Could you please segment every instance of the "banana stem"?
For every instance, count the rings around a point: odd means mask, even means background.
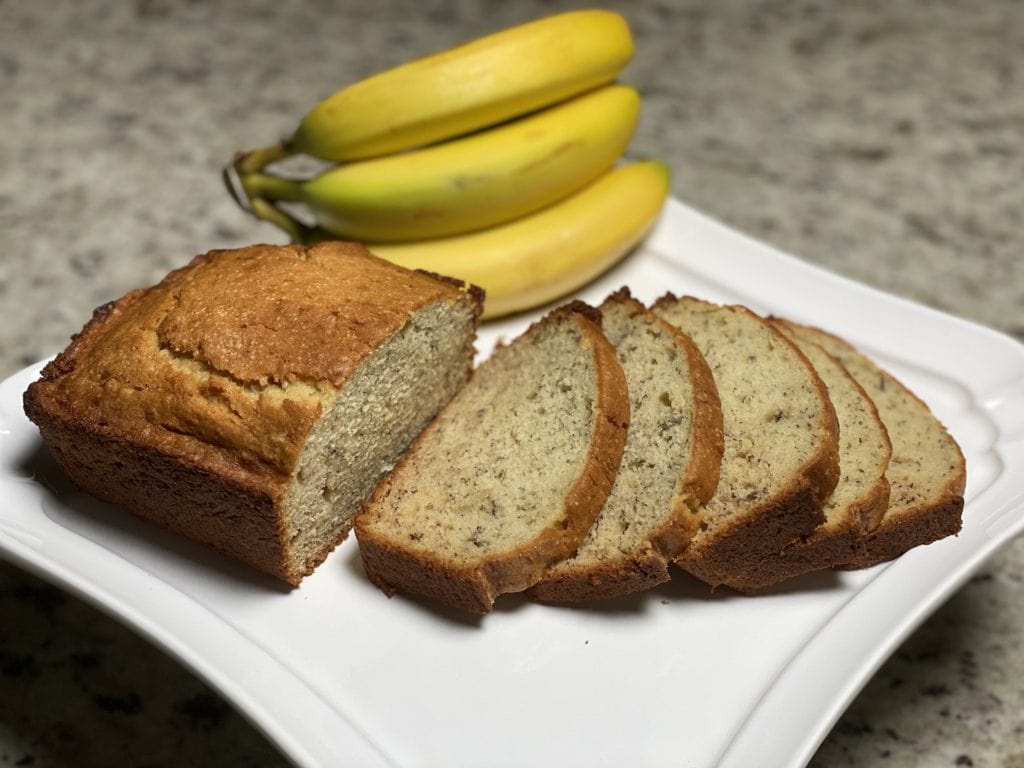
[[[279,200],[295,202],[302,202],[301,186],[298,182],[274,175],[255,172],[256,173],[240,174],[239,181],[249,199],[260,198],[271,200]]]
[[[268,165],[294,154],[289,141],[282,141],[271,146],[236,154],[232,162],[237,172],[241,175],[260,172]]]
[[[253,215],[270,223],[282,229],[294,243],[304,243],[308,241],[312,229],[294,218],[267,200],[258,198],[250,198],[250,209]]]
[[[223,169],[223,180],[235,202],[254,216],[278,227],[295,243],[307,243],[316,229],[304,224],[277,206],[273,201],[301,202],[301,185],[295,181],[262,172],[265,166],[294,154],[294,150],[287,140],[274,145],[244,153],[237,153],[230,164]]]

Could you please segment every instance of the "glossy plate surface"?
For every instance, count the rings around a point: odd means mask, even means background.
[[[387,599],[362,576],[355,539],[345,542],[299,589],[289,590],[77,492],[60,475],[21,410],[21,395],[40,367],[29,368],[0,384],[0,555],[92,601],[190,666],[226,696],[299,765],[405,766],[558,764],[564,766],[803,766],[853,696],[904,637],[1004,544],[1024,529],[1024,347],[1008,337],[845,280],[754,241],[673,200],[644,247],[580,295],[594,304],[623,284],[645,302],[672,290],[819,325],[847,337],[909,385],[949,427],[965,452],[969,473],[962,535],[912,551],[895,562],[856,573],[812,574],[758,598],[713,594],[687,575],[644,595],[597,605],[557,609],[506,596],[491,615],[476,622],[403,597]],[[488,326],[481,335],[481,351],[523,329],[534,315]]]

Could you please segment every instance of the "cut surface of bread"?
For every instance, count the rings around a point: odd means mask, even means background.
[[[509,344],[498,348],[475,372],[468,383],[415,442],[390,475],[378,487],[356,521],[356,533],[366,575],[386,593],[402,592],[425,596],[479,615],[490,611],[498,594],[525,590],[540,578],[546,567],[574,552],[606,500],[619,466],[628,428],[629,404],[625,377],[614,350],[601,330],[598,312],[575,301],[548,314]]]
[[[669,565],[697,531],[701,518],[700,508],[716,488],[722,452],[722,413],[711,373],[695,345],[682,332],[657,317],[624,290],[609,297],[600,307],[605,334],[615,347],[624,370],[630,395],[630,424],[622,461],[608,500],[575,555],[552,566],[529,592],[535,599],[556,602],[615,596],[643,590],[670,579]]]
[[[845,340],[820,329],[786,321],[786,329],[795,335],[819,344],[843,364],[874,401],[892,442],[892,455],[886,473],[890,486],[889,503],[880,521],[864,538],[861,552],[842,565],[850,567],[865,567],[892,559],[911,548],[955,534],[960,530],[966,480],[965,462],[958,444],[925,404],[904,385]]]
[[[690,336],[703,354],[714,376],[723,412],[724,450],[718,487],[704,507],[704,524],[676,562],[684,569],[713,586],[725,585],[743,591],[761,589],[774,562],[788,545],[807,536],[824,521],[822,506],[839,480],[837,418],[823,382],[805,356],[788,339],[748,308],[736,305],[718,305],[695,298],[667,295],[655,303],[652,310]]]
[[[420,430],[467,379],[482,296],[448,280],[395,267],[352,243],[324,243],[313,246],[256,246],[201,255],[151,288],[134,291],[102,308],[27,391],[24,406],[61,466],[83,490],[292,584],[299,584],[345,536],[362,501]]]
[[[788,328],[772,319],[772,323],[786,334],[803,351],[826,385],[838,418],[840,478],[833,492],[822,504],[826,520],[807,537],[787,547],[777,559],[767,562],[763,568],[765,586],[808,572],[830,568],[860,556],[866,532],[876,526],[888,505],[889,483],[885,476],[892,450],[890,439],[872,400],[840,363],[817,344],[789,333]]]

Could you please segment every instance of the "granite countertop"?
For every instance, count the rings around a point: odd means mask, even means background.
[[[607,3],[629,17],[640,44],[626,77],[645,93],[645,111],[632,151],[670,161],[675,196],[761,239],[857,280],[1024,338],[1024,79],[1024,5],[1014,0],[917,2],[661,1]],[[5,98],[0,134],[0,226],[7,256],[0,263],[0,293],[6,316],[0,331],[0,377],[59,350],[98,304],[153,281],[197,252],[259,240],[282,241],[276,230],[242,216],[221,188],[218,171],[235,149],[264,145],[287,133],[307,108],[336,86],[422,53],[574,4],[539,0],[501,4],[472,0],[214,3],[161,0],[5,3],[0,35],[0,91]],[[6,563],[0,566],[0,766],[167,765],[281,765],[284,761],[269,743],[215,693],[160,651],[79,600]],[[1024,766],[1024,539],[1001,551],[897,650],[844,714],[813,759],[813,766]]]

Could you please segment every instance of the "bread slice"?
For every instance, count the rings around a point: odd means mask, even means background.
[[[704,524],[676,563],[711,586],[725,585],[743,591],[761,589],[769,577],[773,562],[789,544],[811,534],[824,520],[822,505],[838,482],[838,423],[825,386],[806,357],[787,338],[750,310],[739,305],[719,305],[689,297],[678,298],[669,294],[656,302],[653,311],[691,336],[707,360],[717,385],[723,413],[724,450],[718,487],[704,508]]]
[[[701,506],[716,488],[723,447],[721,408],[711,372],[699,351],[687,336],[652,313],[624,289],[609,297],[601,306],[604,333],[614,345],[626,375],[630,396],[630,425],[622,462],[611,492],[603,508],[575,555],[552,566],[529,592],[537,600],[557,602],[616,596],[644,590],[669,579],[669,563],[680,553],[698,529],[701,518]]]
[[[846,341],[823,330],[780,320],[794,336],[819,344],[843,364],[874,401],[892,442],[892,455],[886,473],[891,488],[888,506],[877,525],[863,538],[861,552],[838,565],[850,567],[865,567],[895,558],[909,549],[957,533],[961,528],[966,472],[964,457],[957,443],[925,404],[899,381]]]
[[[625,376],[612,346],[601,331],[599,312],[576,301],[551,312],[508,345],[500,347],[476,371],[470,381],[417,440],[387,479],[381,483],[356,521],[356,532],[366,576],[388,594],[398,591],[426,596],[458,609],[480,614],[489,613],[498,594],[525,590],[537,581],[550,564],[573,553],[606,500],[620,463],[628,429],[629,405]]]
[[[892,448],[888,433],[872,400],[841,364],[818,344],[791,334],[785,324],[777,324],[773,323],[804,352],[826,385],[838,418],[840,478],[833,492],[822,504],[826,520],[807,537],[790,545],[775,559],[765,563],[762,571],[764,587],[807,572],[830,568],[860,556],[866,532],[876,526],[886,509],[889,497],[889,483],[885,476]]]
[[[64,470],[84,491],[295,585],[311,572],[348,533],[354,513],[416,435],[469,376],[482,294],[447,279],[399,268],[350,243],[325,243],[312,246],[260,246],[203,254],[153,287],[135,291],[99,309],[69,347],[44,369],[25,395],[25,410]]]

